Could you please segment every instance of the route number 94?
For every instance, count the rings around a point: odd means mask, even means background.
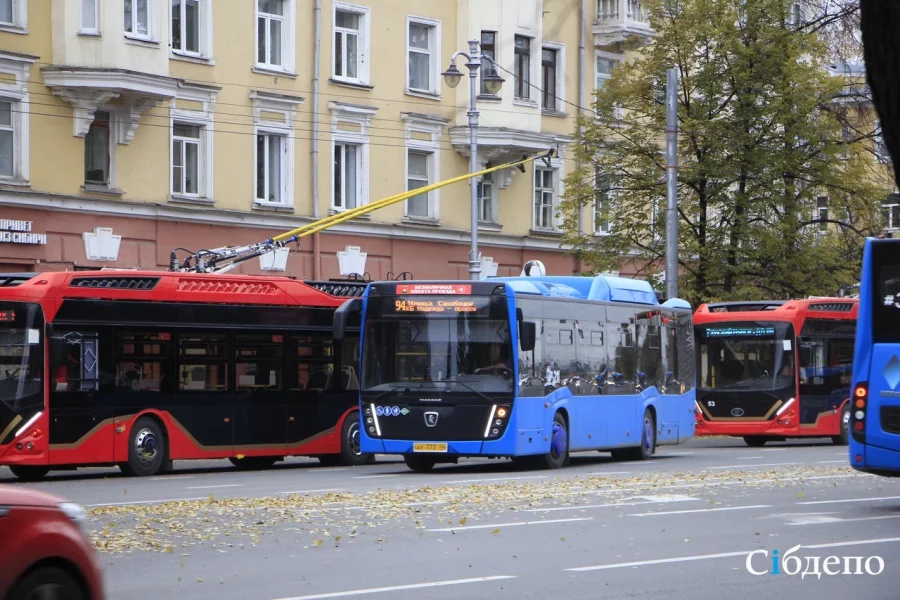
[[[711,400],[707,402],[708,407],[715,407],[715,401],[713,400]]]

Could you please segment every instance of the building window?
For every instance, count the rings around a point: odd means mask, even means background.
[[[95,111],[94,119],[85,138],[85,183],[97,185],[106,186],[110,184],[110,114],[105,111]]]
[[[900,228],[900,194],[892,194],[882,202],[882,220],[884,228],[888,230],[895,230]]]
[[[334,143],[334,150],[333,208],[337,210],[353,209],[360,206],[361,190],[361,169],[362,149],[360,145],[349,143]]]
[[[206,12],[210,9],[209,0],[172,0],[172,10],[171,14],[172,26],[172,48],[174,52],[197,56],[209,53],[206,48],[208,44],[204,41],[205,26],[207,19]]]
[[[555,195],[554,174],[554,170],[551,169],[535,168],[534,201],[534,228],[538,230],[549,230],[554,229]]]
[[[549,110],[557,110],[557,99],[556,95],[557,85],[557,50],[545,48],[542,51],[542,108]]]
[[[172,195],[199,196],[200,192],[199,180],[200,176],[201,144],[201,130],[199,126],[183,124],[175,124],[173,128],[172,149]]]
[[[497,223],[497,217],[495,213],[494,200],[494,192],[493,173],[489,173],[482,176],[481,181],[477,183],[478,201],[478,220],[485,223]]]
[[[818,223],[818,230],[823,233],[828,231],[828,221],[829,217],[828,206],[828,197],[817,197],[817,212],[816,216]]]
[[[81,16],[79,33],[91,35],[99,34],[99,0],[81,0]],[[3,0],[0,0],[1,5]]]
[[[800,2],[794,2],[791,6],[790,19],[791,25],[795,26],[799,26],[803,24],[803,10],[802,6]]]
[[[272,67],[283,68],[283,54],[285,19],[285,0],[258,0],[257,13],[257,63]]]
[[[369,50],[368,45],[368,23],[370,12],[369,8],[335,3],[334,19],[333,75],[335,79],[345,80],[355,83],[368,83],[367,67]]]
[[[22,30],[26,28],[27,24],[27,0],[0,0],[0,27],[9,28],[13,28],[17,30]],[[18,31],[20,34],[25,32]]]
[[[608,175],[598,171],[595,176],[595,198],[593,210],[594,230],[595,234],[602,235],[609,234],[611,230],[611,217],[610,219],[612,196],[612,178]]]
[[[424,187],[430,185],[430,164],[434,158],[434,154],[430,153],[408,150],[408,159],[407,191]],[[411,217],[428,218],[433,218],[429,200],[429,193],[424,193],[411,198],[407,199],[406,215]]]
[[[151,0],[124,0],[124,19],[125,33],[133,37],[147,39],[151,39]]]
[[[515,61],[514,65],[515,77],[515,97],[521,99],[530,99],[530,57],[531,39],[527,37],[515,35]]]
[[[482,65],[480,72],[481,83],[480,94],[485,95],[493,95],[485,88],[484,79],[486,73],[489,73],[491,68],[494,68],[493,61],[496,57],[496,32],[490,31],[481,31],[481,51],[482,55],[492,60],[486,61]]]
[[[13,104],[8,101],[0,100],[0,177],[11,178],[15,175],[15,133],[13,123]]]
[[[438,70],[440,59],[439,39],[440,41],[439,22],[415,18],[409,18],[408,23],[408,80],[407,85],[410,90],[434,93],[439,92],[439,77]]]
[[[599,90],[603,88],[608,80],[611,78],[612,72],[618,61],[601,56],[597,56],[596,60],[595,81],[595,89]]]
[[[285,203],[285,160],[286,136],[270,133],[259,133],[256,137],[256,199],[258,203],[280,205]]]

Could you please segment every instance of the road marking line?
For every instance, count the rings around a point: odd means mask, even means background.
[[[697,501],[702,499],[686,496],[681,496],[674,495],[670,496],[636,496],[633,499],[642,501],[624,502],[623,501],[592,505],[575,505],[563,507],[558,507],[527,509],[521,512],[552,512],[600,508],[628,506],[634,506],[654,504],[680,502]],[[632,500],[630,497],[623,500]]]
[[[369,479],[384,478],[399,477],[399,474],[381,474],[377,475],[359,476],[354,477],[354,479]]]
[[[843,460],[822,461],[818,461],[814,464],[834,464],[845,463],[849,463],[849,460],[850,459],[846,458]]]
[[[520,526],[524,526],[573,522],[593,520],[593,517],[581,517],[575,518],[521,522],[509,522],[505,523],[454,527],[448,528],[426,529],[430,532],[456,532],[480,529],[490,529]]]
[[[719,466],[707,467],[708,470],[735,469],[761,467],[791,466],[796,466],[801,463],[769,463],[751,464],[733,465]]]
[[[674,453],[660,452],[661,456],[684,456],[693,455],[696,453],[694,452],[684,452]]]
[[[630,474],[634,472],[632,471],[616,471],[612,472],[590,472],[587,474],[592,475],[615,475]]]
[[[192,490],[209,489],[224,488],[239,487],[243,487],[243,484],[219,484],[221,485],[198,486],[188,487],[184,489]]]
[[[644,566],[714,559],[732,557],[747,556],[756,550],[743,551],[703,555],[686,556],[652,560],[609,564],[586,567],[563,569],[572,572],[580,572]],[[818,549],[865,545],[900,542],[900,537],[892,538],[871,539],[830,543],[813,545],[802,545],[801,548],[812,549]]]
[[[855,498],[854,499],[834,500],[810,501],[794,503],[800,505],[808,505],[831,504],[857,502],[868,502],[877,501],[896,500],[900,499],[900,496],[890,496],[888,497]]]
[[[880,516],[868,517],[845,519],[837,517],[824,517],[820,520],[813,520],[802,522],[787,523],[787,525],[796,526],[806,525],[829,524],[854,522],[858,522],[878,520],[891,519],[900,518],[900,515],[888,515],[884,516]]]
[[[751,456],[749,457],[738,457],[738,460],[748,460],[757,459],[757,460],[765,458],[762,456]]]
[[[138,505],[145,504],[158,504],[170,502],[196,501],[208,499],[204,497],[196,497],[192,498],[176,498],[157,500],[134,501],[128,502],[117,502],[111,503],[89,504],[85,506],[89,508],[97,507],[118,506]]]
[[[164,480],[181,480],[192,479],[196,476],[186,475],[164,475],[162,476],[158,476],[147,478],[151,481]]]
[[[469,479],[467,480],[449,480],[441,483],[445,484],[478,483],[483,482],[508,481],[515,480],[540,479],[545,479],[547,476],[518,476],[514,477],[494,478]]]
[[[279,492],[279,494],[290,495],[308,494],[317,493],[340,492],[345,491],[341,489],[318,489],[316,490],[303,490],[291,491]]]
[[[772,505],[751,505],[747,506],[725,507],[698,509],[691,510],[671,511],[640,513],[631,514],[628,516],[638,517],[651,516],[672,515],[679,514],[700,513],[726,511],[743,510],[765,508],[770,508]]]
[[[513,579],[517,576],[489,576],[487,577],[451,580],[376,588],[371,588],[348,591],[317,594],[278,599],[281,600],[322,600],[330,598],[336,598],[408,590],[440,587],[473,583],[477,583]]]

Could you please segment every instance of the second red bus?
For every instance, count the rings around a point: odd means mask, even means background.
[[[722,435],[740,437],[750,446],[758,447],[772,441],[806,437],[830,437],[835,444],[847,445],[850,412],[848,402],[851,378],[858,300],[851,298],[814,298],[803,300],[720,303],[702,304],[694,314],[697,355],[697,436]]]

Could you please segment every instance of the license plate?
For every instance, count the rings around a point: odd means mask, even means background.
[[[413,446],[413,452],[441,452],[446,453],[448,450],[448,443],[415,443]]]

